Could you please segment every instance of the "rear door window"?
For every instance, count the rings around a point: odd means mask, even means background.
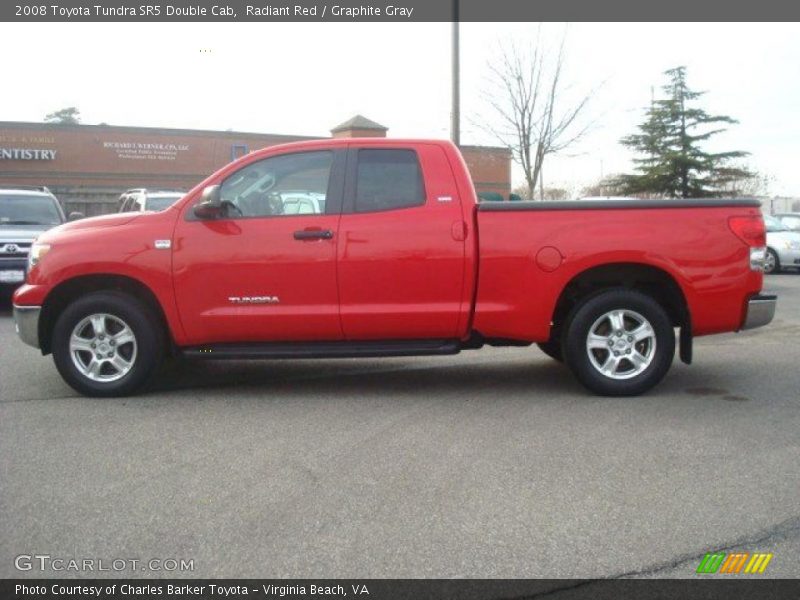
[[[422,205],[426,202],[422,175],[416,151],[403,149],[358,149],[355,212],[371,212],[401,209]]]

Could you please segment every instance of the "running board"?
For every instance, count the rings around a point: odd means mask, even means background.
[[[435,355],[451,355],[460,353],[461,345],[458,340],[393,340],[387,341],[280,342],[254,343],[217,344],[182,348],[180,352],[185,356],[192,358],[220,359],[346,358],[371,357],[393,357]]]

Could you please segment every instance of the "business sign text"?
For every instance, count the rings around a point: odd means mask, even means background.
[[[0,160],[55,160],[57,151],[55,150],[23,148],[0,148]]]

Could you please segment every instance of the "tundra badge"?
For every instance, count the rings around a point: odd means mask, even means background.
[[[280,302],[279,298],[276,296],[256,296],[242,297],[232,296],[227,299],[234,304],[276,304]]]

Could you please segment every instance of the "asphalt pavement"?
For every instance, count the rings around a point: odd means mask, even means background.
[[[62,382],[51,360],[17,341],[8,306],[0,310],[0,577],[109,576],[354,578],[359,577],[692,577],[701,557],[710,550],[773,552],[765,577],[800,577],[800,274],[768,276],[766,288],[779,293],[779,312],[771,326],[749,332],[697,339],[691,368],[676,361],[668,377],[651,393],[635,399],[597,398],[584,391],[565,368],[533,348],[491,349],[433,358],[171,363],[152,392],[124,399],[81,398]],[[154,570],[144,565],[93,573],[15,568],[15,558],[30,555],[82,560],[192,561],[193,570]]]

